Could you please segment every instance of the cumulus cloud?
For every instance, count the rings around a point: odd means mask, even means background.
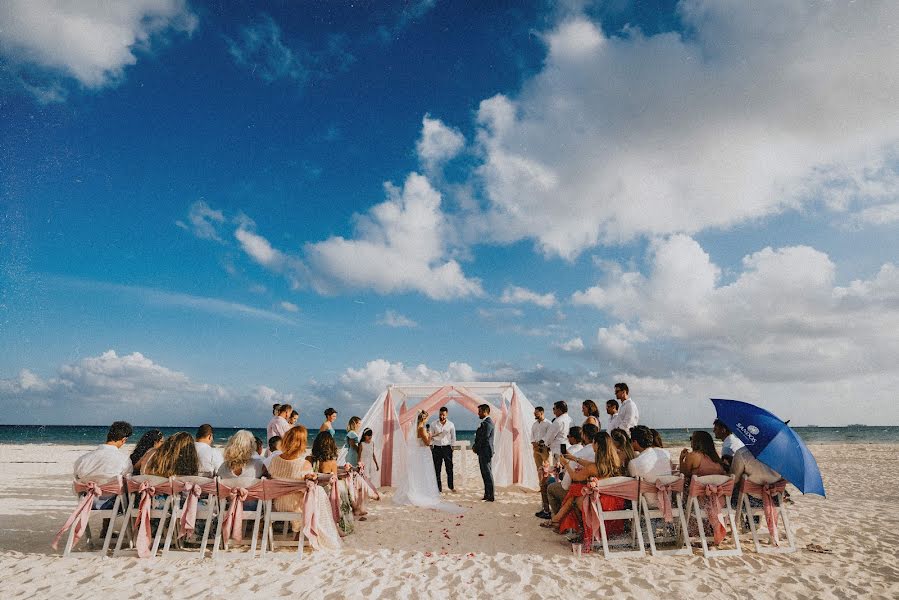
[[[419,160],[427,172],[431,172],[444,163],[458,155],[465,145],[465,139],[462,133],[455,129],[448,127],[438,119],[432,119],[428,114],[423,118],[421,135],[416,145],[416,149]]]
[[[619,355],[650,339],[670,344],[672,355],[687,355],[694,370],[702,374],[729,372],[740,373],[752,381],[802,383],[824,382],[879,373],[899,374],[899,368],[889,357],[899,354],[899,342],[892,333],[899,324],[899,279],[895,265],[887,263],[871,278],[852,281],[848,286],[836,286],[836,267],[826,254],[806,246],[763,249],[742,258],[743,269],[730,284],[721,282],[721,271],[695,240],[681,234],[652,243],[647,259],[648,275],[613,267],[598,285],[572,296],[573,303],[591,305],[622,322],[601,332],[600,341],[609,352]]]
[[[545,308],[552,308],[558,303],[554,293],[540,294],[519,286],[508,286],[505,289],[499,301],[505,304],[521,304],[530,303]]]
[[[391,327],[398,328],[417,328],[419,323],[393,310],[387,310],[384,314],[379,317],[377,323]]]
[[[198,24],[198,19],[183,0],[123,0],[116,2],[61,2],[57,0],[8,0],[0,4],[0,52],[19,74],[20,79],[40,102],[63,101],[67,92],[58,80],[60,76],[73,79],[86,88],[97,89],[117,83],[124,75],[125,68],[136,63],[141,52],[147,52],[155,44],[164,43],[173,34],[184,33],[191,34]]]
[[[484,160],[476,173],[486,189],[488,218],[473,212],[469,226],[501,243],[533,238],[544,254],[571,258],[599,243],[614,244],[637,236],[695,232],[766,216],[809,202],[825,201],[833,210],[882,198],[899,190],[896,156],[899,134],[894,101],[899,94],[899,39],[894,30],[899,6],[887,1],[857,4],[806,2],[723,3],[706,0],[684,0],[677,10],[689,37],[670,32],[647,36],[631,27],[610,37],[584,15],[569,15],[544,35],[548,50],[543,70],[526,82],[517,97],[500,95],[483,101],[477,113],[477,143]],[[871,219],[890,218],[888,210],[869,213]]]
[[[402,188],[385,184],[388,200],[371,208],[368,213],[356,217],[356,239],[337,237],[305,245],[305,254],[312,273],[314,288],[323,293],[335,293],[343,289],[371,289],[382,294],[416,291],[436,300],[481,296],[483,292],[479,281],[465,277],[459,262],[447,258],[445,217],[440,209],[441,196],[424,176],[414,173],[408,176]]]
[[[576,337],[564,342],[560,343],[556,346],[565,352],[579,352],[585,350],[585,345],[581,337]]]
[[[192,426],[201,422],[212,422],[218,425],[257,426],[263,422],[272,402],[293,400],[293,394],[285,394],[263,384],[247,392],[236,391],[221,385],[194,381],[186,373],[161,365],[138,351],[122,355],[111,349],[96,356],[90,356],[60,366],[56,375],[45,379],[24,368],[16,378],[0,379],[0,404],[10,415],[21,414],[23,421],[33,423],[37,419],[52,423],[105,424],[118,418],[140,424]],[[248,407],[259,410],[260,417],[246,421]]]

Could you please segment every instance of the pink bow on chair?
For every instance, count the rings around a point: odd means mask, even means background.
[[[156,492],[156,488],[147,481],[142,481],[138,487],[137,491],[140,496],[139,508],[137,517],[138,525],[135,541],[138,557],[145,558],[151,556],[150,544],[149,541],[151,528],[150,519],[150,513]]]
[[[762,499],[766,524],[774,546],[779,546],[779,531],[777,525],[777,517],[776,508],[774,502],[774,496],[781,494],[785,491],[787,483],[784,479],[774,483],[761,485],[753,483],[746,479],[743,483],[743,490],[745,493]]]
[[[197,509],[200,496],[203,492],[202,485],[198,483],[189,482],[185,482],[183,486],[183,490],[187,495],[181,514],[180,521],[180,529],[178,537],[180,539],[190,535],[195,531]]]
[[[338,479],[336,475],[332,475],[330,482],[331,486],[330,495],[330,500],[334,521],[335,523],[339,523],[340,519],[340,504],[338,484]]]
[[[121,481],[115,481],[101,486],[94,482],[74,482],[73,487],[75,492],[79,494],[85,494],[63,526],[58,532],[50,545],[55,551],[58,547],[58,543],[62,536],[74,525],[73,546],[77,543],[85,531],[89,521],[90,513],[93,508],[94,501],[104,495],[121,494]]]
[[[671,505],[671,493],[681,493],[683,490],[683,479],[676,482],[668,484],[664,484],[658,481],[655,483],[657,502],[667,524],[673,522],[673,513]]]
[[[720,543],[726,535],[726,531],[725,522],[720,501],[720,496],[725,496],[729,497],[733,491],[733,479],[720,485],[704,485],[694,480],[691,481],[690,490],[691,496],[705,496],[708,500],[706,508],[709,521],[712,526],[714,535],[714,540],[716,544]]]
[[[366,474],[364,466],[360,465],[358,469],[359,476],[367,487],[368,494],[369,492],[375,500],[380,500],[380,495]]]
[[[242,541],[243,535],[243,502],[246,501],[249,495],[249,490],[242,487],[236,487],[230,489],[228,497],[230,501],[228,509],[225,514],[222,527],[225,540],[232,539],[238,542]]]

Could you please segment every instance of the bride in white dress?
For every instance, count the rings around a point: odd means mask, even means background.
[[[442,510],[449,512],[463,512],[462,507],[448,502],[443,502],[437,486],[436,478],[430,445],[430,435],[426,429],[425,424],[429,416],[426,411],[421,411],[418,415],[416,429],[416,437],[412,440],[408,441],[406,447],[405,479],[401,481],[393,498],[394,504],[411,505]]]

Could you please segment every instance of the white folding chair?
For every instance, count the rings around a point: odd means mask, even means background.
[[[733,490],[734,479],[733,475],[706,475],[692,478],[689,490],[687,522],[692,518],[696,519],[703,552],[706,558],[729,556],[737,556],[742,554],[739,537],[730,501]],[[701,507],[699,500],[700,496],[706,498],[711,502],[718,501],[720,508],[720,512],[724,514],[729,524],[735,547],[731,549],[710,548],[705,531],[704,521],[709,521],[714,529],[715,524],[711,522],[708,511]]]
[[[756,551],[760,553],[794,553],[797,549],[784,501],[784,494],[787,482],[783,480],[770,484],[756,484],[752,482],[744,474],[736,509],[736,521],[741,524],[741,531],[744,516],[747,519]],[[770,546],[761,545],[759,534],[759,528],[755,520],[756,516],[764,520],[768,530]],[[785,547],[780,545],[778,527],[782,519],[788,543]],[[749,498],[755,498],[762,501],[763,507],[753,507]],[[766,513],[766,508],[771,511],[770,517]]]
[[[218,479],[218,518],[212,554],[213,559],[218,558],[220,549],[228,552],[232,546],[232,542],[242,543],[244,526],[247,521],[252,522],[253,526],[250,548],[246,558],[255,558],[258,537],[263,507],[263,479],[239,477],[241,478]],[[245,510],[242,503],[256,500],[256,510]]]
[[[204,527],[200,551],[200,557],[205,555],[214,517],[217,513],[218,504],[217,491],[218,487],[214,478],[190,476],[171,477],[172,493],[172,510],[171,519],[162,553],[163,558],[169,554],[171,542],[174,538],[177,547],[182,550],[180,541],[196,523],[196,521],[204,521]],[[189,522],[193,513],[193,523]]]
[[[95,546],[89,520],[92,517],[99,517],[102,521],[108,520],[101,552],[105,556],[108,552],[115,526],[115,521],[126,496],[123,491],[123,483],[121,478],[117,477],[104,482],[86,481],[73,480],[73,491],[78,501],[75,509],[57,535],[51,546],[56,550],[59,539],[68,531],[67,537],[62,556],[68,556],[83,534],[87,540],[88,548],[94,552]],[[94,502],[100,500],[108,500],[114,497],[112,508],[106,509],[94,509]]]
[[[686,518],[683,506],[684,478],[682,474],[657,476],[651,480],[641,480],[641,491],[640,504],[652,556],[671,555],[692,555]],[[652,519],[662,519],[667,534],[657,538]],[[676,544],[673,549],[657,549],[658,541]],[[666,511],[672,519],[670,524],[665,519]],[[673,529],[673,535],[667,535],[668,529]],[[669,508],[667,512],[664,508],[666,501]],[[650,507],[651,502],[656,506]]]
[[[290,494],[303,494],[304,500],[309,487],[317,485],[313,481],[310,485],[305,481],[265,480],[263,484],[265,501],[265,513],[261,554],[264,558],[269,548],[273,551],[278,547],[293,546],[297,548],[296,556],[297,560],[302,560],[305,539],[302,525],[296,533],[296,540],[290,533],[290,522],[295,521],[303,522],[305,518],[305,505],[302,509],[293,511],[275,510],[274,505],[274,500]],[[284,524],[285,536],[279,539],[275,536],[274,527],[276,523]]]
[[[151,531],[145,531],[141,534],[140,528],[142,523],[135,524],[135,520],[143,521],[144,516],[152,523],[153,519],[158,519],[151,549],[146,557],[152,557],[156,555],[170,510],[170,506],[172,499],[170,479],[163,477],[148,475],[139,475],[126,478],[125,486],[129,494],[128,506],[113,555],[118,557],[122,551],[122,546],[127,533],[129,540],[129,544],[132,548],[138,541],[140,535],[150,535]],[[156,508],[159,498],[163,499],[162,507]],[[140,555],[141,547],[138,543],[138,552]],[[145,515],[141,514],[141,510],[145,511]]]
[[[590,496],[584,498],[583,502],[590,502],[598,516],[600,532],[604,555],[606,559],[639,556],[645,556],[645,551],[639,515],[640,480],[632,477],[612,477],[605,479],[599,480],[596,488],[600,495],[606,495],[621,498],[631,502],[631,508],[613,511],[603,511],[600,499]],[[631,531],[630,542],[626,541],[610,545],[605,523],[614,520],[623,520],[631,523]],[[617,547],[631,545],[632,550],[611,551],[610,547]]]

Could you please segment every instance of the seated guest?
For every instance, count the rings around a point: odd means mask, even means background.
[[[267,426],[267,438],[278,436],[283,437],[286,432],[291,426],[288,420],[293,411],[293,407],[288,404],[279,405],[276,413],[269,422]]]
[[[568,453],[574,455],[583,448],[582,439],[582,427],[578,426],[573,426],[569,428],[567,440],[567,449]]]
[[[574,444],[569,446],[570,453],[576,458],[591,460],[595,458],[595,452],[592,445],[595,436],[599,431],[599,427],[595,425],[587,424],[581,428],[581,436],[580,445]],[[551,515],[559,512],[569,489],[571,484],[571,477],[567,471],[563,475],[561,481],[551,483],[547,488],[548,500],[552,511]],[[541,526],[548,527],[554,526],[551,522],[541,523]],[[580,469],[581,465],[575,462],[575,469]],[[573,449],[578,446],[580,449]]]
[[[256,444],[253,434],[246,430],[240,430],[230,437],[224,449],[223,462],[216,473],[222,478],[247,477],[258,478],[262,477],[265,469],[263,462],[256,454]]]
[[[206,477],[214,477],[218,469],[224,461],[221,451],[212,447],[214,431],[211,425],[207,424],[203,424],[198,429],[196,435],[196,451],[200,462],[199,475]]]
[[[118,421],[111,424],[108,430],[105,443],[79,457],[75,462],[73,472],[75,479],[86,482],[91,481],[102,484],[117,477],[123,477],[132,472],[133,466],[127,455],[121,452],[121,448],[133,432],[131,425],[123,421]],[[94,501],[94,508],[103,510],[112,508],[114,501],[114,497],[108,498],[99,498]]]
[[[143,470],[144,474],[162,477],[185,476],[199,476],[199,459],[195,443],[190,434],[186,432],[178,432],[165,440],[147,463]]]
[[[314,440],[310,458],[314,469],[318,473],[338,473],[337,459],[338,455],[338,448],[332,435],[320,433]],[[338,527],[342,535],[352,533],[354,528],[353,523],[352,508],[347,480],[339,480],[336,484],[338,488],[340,500],[340,511]],[[328,483],[327,487],[329,492],[332,484]]]
[[[658,475],[671,475],[671,465],[669,452],[663,448],[653,447],[653,439],[652,430],[645,426],[638,426],[631,429],[631,442],[633,450],[639,454],[628,463],[628,472],[631,477],[638,477],[653,481]]]
[[[744,446],[735,451],[730,471],[733,475],[738,486],[742,480],[743,475],[746,475],[749,481],[758,485],[762,485],[774,483],[782,479],[781,475],[760,461]]]
[[[635,457],[635,453],[632,444],[630,436],[622,429],[618,428],[610,431],[610,436],[615,446],[617,452],[623,469],[627,469],[630,461]]]
[[[721,475],[727,474],[717,453],[711,434],[704,431],[695,431],[691,436],[691,450],[683,449],[680,456],[680,472],[685,476],[685,485],[689,486],[689,481],[692,476]]]
[[[316,475],[310,461],[305,458],[307,441],[307,430],[302,424],[288,430],[281,440],[282,453],[272,458],[269,471],[273,479],[299,481],[306,479],[316,480]],[[318,524],[318,542],[323,549],[335,549],[340,547],[340,538],[332,517],[330,504],[327,495],[321,487],[315,486],[312,492],[316,494],[316,509],[319,513]],[[305,491],[274,499],[274,511],[303,512],[305,498]],[[294,531],[299,531],[302,526],[302,521],[293,521],[290,525]]]
[[[264,442],[258,436],[254,436],[255,450],[255,457],[262,460],[263,454]]]
[[[282,437],[278,436],[272,436],[268,442],[268,456],[263,461],[264,466],[268,469],[273,458],[281,454]]]
[[[141,475],[141,469],[152,456],[155,451],[160,447],[163,441],[164,437],[160,430],[156,429],[152,429],[144,433],[144,434],[139,440],[134,450],[130,455],[130,459],[133,465],[133,475]]]
[[[744,446],[743,442],[719,419],[715,419],[713,426],[713,431],[715,438],[722,441],[722,446],[721,459],[726,468],[730,468],[735,452]]]
[[[653,437],[653,442],[652,446],[658,448],[664,448],[663,440],[659,432],[655,429],[650,429]]]

